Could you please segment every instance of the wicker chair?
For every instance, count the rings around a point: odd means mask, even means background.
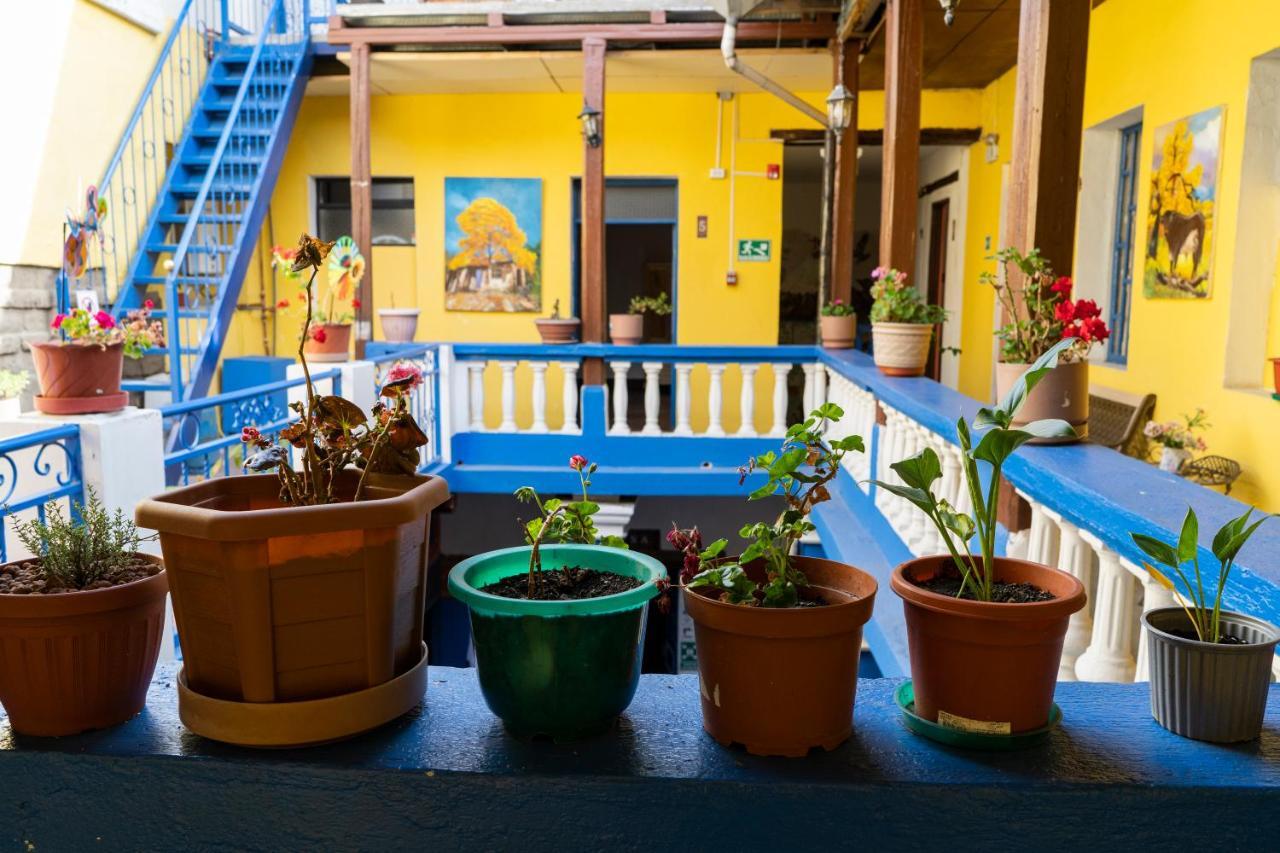
[[[1098,386],[1090,386],[1089,437],[1091,441],[1137,458],[1145,459],[1147,455],[1147,441],[1142,430],[1153,416],[1156,399],[1155,394],[1137,395]]]
[[[1235,461],[1222,456],[1210,455],[1185,462],[1178,471],[1179,475],[1205,486],[1223,486],[1225,494],[1229,495],[1234,481],[1240,476],[1241,466]]]

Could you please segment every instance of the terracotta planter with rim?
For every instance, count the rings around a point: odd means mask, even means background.
[[[534,322],[544,344],[561,344],[577,342],[579,333],[580,320],[576,318],[564,319],[538,318]]]
[[[156,575],[110,588],[45,595],[0,594],[0,698],[15,732],[26,735],[61,736],[112,726],[129,720],[142,710],[163,640],[167,575],[163,570]],[[150,561],[159,564],[158,558],[146,557]]]
[[[625,313],[609,315],[609,331],[611,341],[617,345],[636,345],[642,343],[644,336],[644,314],[637,314]]]
[[[1270,359],[1273,366],[1274,375],[1273,384],[1274,391],[1278,394],[1280,394],[1280,357]]]
[[[1053,600],[1034,603],[991,603],[960,599],[926,590],[908,579],[928,580],[954,568],[950,556],[921,557],[899,565],[891,575],[891,589],[904,600],[916,715],[957,730],[995,734],[1028,732],[1045,726],[1049,720],[1069,616],[1086,606],[1084,585],[1070,574],[1036,563],[1008,558],[996,558],[996,580],[1030,583],[1055,595]]]
[[[1075,428],[1078,437],[1063,439],[1035,439],[1032,443],[1045,444],[1071,443],[1087,437],[1089,412],[1089,365],[1086,360],[1066,363],[1060,363],[1045,375],[1027,397],[1020,409],[1014,415],[1013,426],[1023,425],[1038,420],[1052,418],[1065,420]],[[996,367],[997,400],[1002,399],[1026,370],[1028,365],[997,362]]]
[[[276,475],[216,478],[141,502],[135,511],[138,525],[159,531],[184,658],[179,687],[179,712],[187,728],[214,739],[251,746],[296,746],[349,737],[398,717],[418,704],[425,687],[426,663],[423,622],[431,511],[448,499],[448,487],[441,478],[370,475],[365,500],[304,507],[281,506]],[[344,470],[337,491],[348,498],[354,492],[360,471]]]
[[[742,743],[752,754],[802,756],[815,746],[833,750],[851,735],[863,625],[870,619],[878,585],[872,576],[853,567],[825,559],[794,556],[795,564],[811,581],[807,591],[833,603],[822,607],[781,609],[739,606],[720,602],[697,590],[684,591],[685,606],[695,626],[704,729],[721,744]],[[749,567],[748,572],[758,580],[763,576],[758,567]]]
[[[881,372],[889,376],[915,377],[923,375],[927,364],[930,345],[934,329],[934,325],[906,323],[872,323],[874,362]]]
[[[325,332],[325,340],[321,342],[309,337],[305,345],[304,352],[309,362],[334,363],[348,361],[351,341],[351,324],[322,323],[317,325]]]
[[[830,316],[822,315],[820,319],[820,328],[821,344],[824,348],[835,349],[848,349],[853,348],[856,334],[856,315],[838,316]]]
[[[378,311],[384,340],[389,342],[398,343],[409,343],[415,340],[420,310],[416,308],[385,308]]]
[[[63,415],[115,412],[128,405],[128,394],[120,389],[123,367],[123,343],[116,343],[105,346],[46,341],[29,343],[40,389],[34,400],[35,409],[46,414]]]

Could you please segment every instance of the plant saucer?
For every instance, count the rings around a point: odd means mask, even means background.
[[[1027,748],[1041,744],[1052,730],[1058,726],[1062,718],[1061,708],[1055,703],[1052,707],[1048,723],[1039,729],[1010,735],[967,732],[946,727],[915,714],[913,682],[908,679],[895,690],[895,699],[903,714],[903,721],[907,729],[918,735],[948,746],[968,749],[990,751],[1011,751]]]

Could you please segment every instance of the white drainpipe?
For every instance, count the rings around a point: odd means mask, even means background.
[[[731,70],[749,80],[756,85],[786,102],[812,119],[825,129],[829,129],[826,114],[819,110],[768,77],[743,63],[736,53],[736,28],[739,19],[737,13],[726,14],[726,22],[722,37],[721,50],[726,66]]]

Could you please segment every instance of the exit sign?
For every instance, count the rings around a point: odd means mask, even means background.
[[[760,262],[769,261],[771,257],[771,240],[763,239],[739,239],[738,244],[738,261],[743,262]]]

